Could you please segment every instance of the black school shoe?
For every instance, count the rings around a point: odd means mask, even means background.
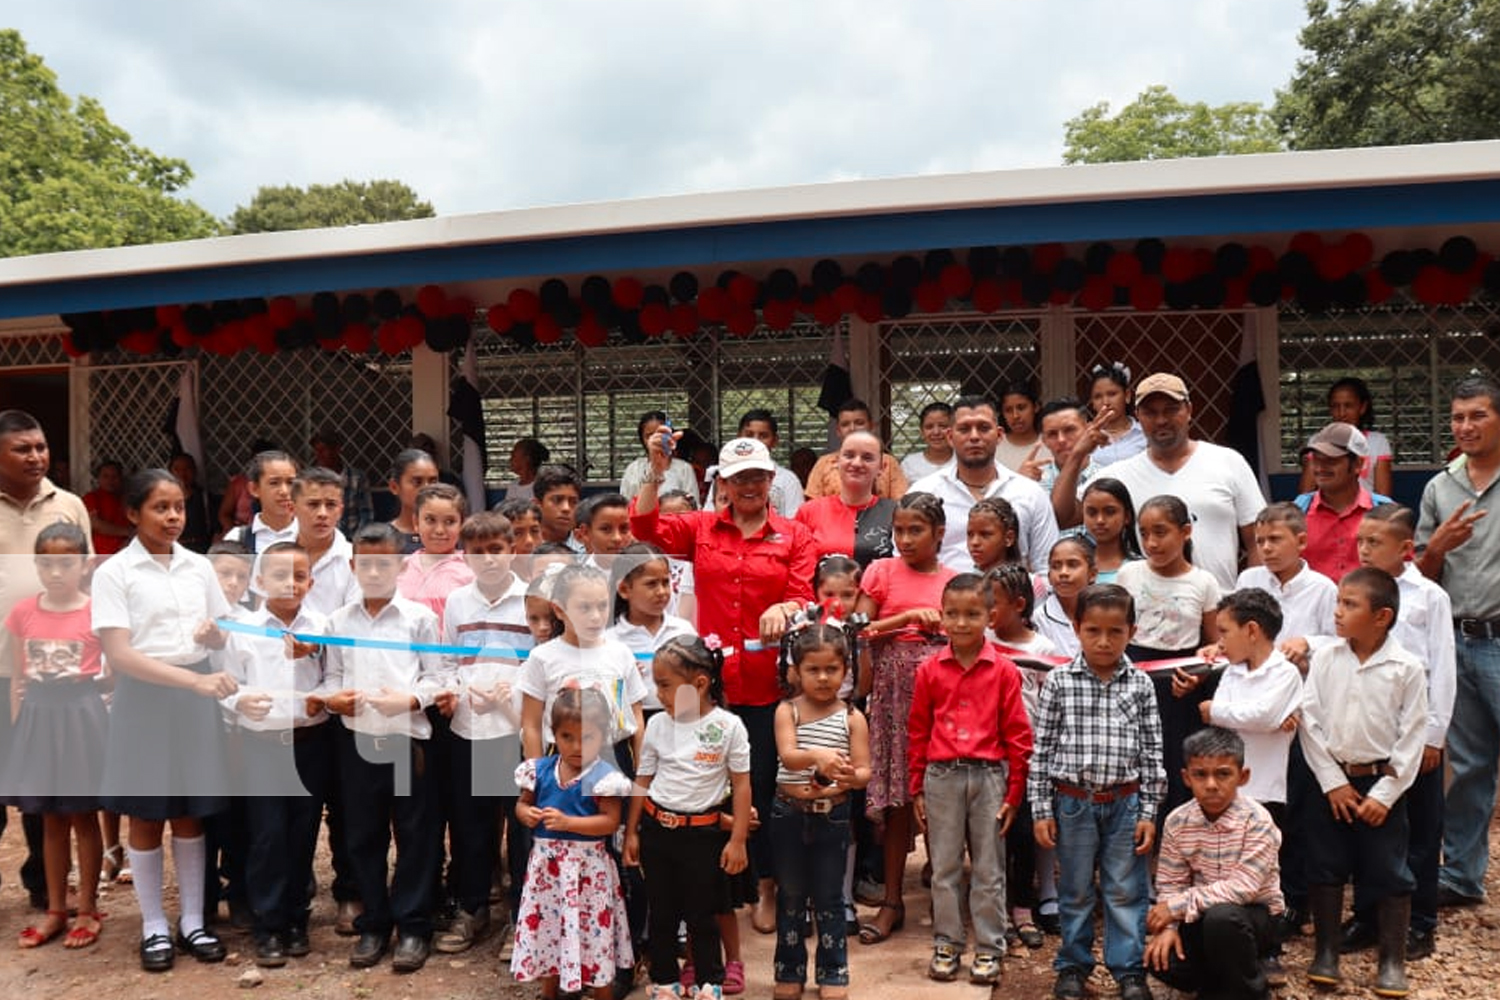
[[[392,967],[396,973],[409,973],[418,971],[426,964],[431,952],[430,940],[427,936],[403,933],[399,937],[393,956]]]
[[[172,969],[176,957],[171,936],[164,934],[155,934],[142,939],[139,948],[141,967],[146,972],[164,972]]]
[[[223,961],[227,955],[227,950],[220,939],[211,931],[205,928],[200,928],[185,935],[179,930],[176,940],[177,948],[203,963],[215,963]]]
[[[385,955],[389,946],[389,933],[363,932],[359,936],[349,958],[349,965],[354,968],[367,968],[375,966]]]
[[[306,926],[294,926],[288,930],[283,939],[285,954],[291,957],[304,957],[311,953],[310,941]]]
[[[256,966],[263,968],[279,968],[285,966],[288,960],[282,936],[273,933],[266,935],[256,942],[254,959]]]

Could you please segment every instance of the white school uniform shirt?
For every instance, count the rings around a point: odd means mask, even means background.
[[[637,656],[635,662],[646,691],[642,710],[658,710],[663,708],[656,693],[652,670],[652,659],[642,659],[640,654],[653,654],[672,639],[682,637],[696,637],[697,633],[693,625],[686,620],[668,613],[657,632],[653,634],[644,626],[633,625],[622,614],[609,629],[608,634],[621,642]]]
[[[1401,605],[1390,634],[1407,650],[1426,666],[1428,683],[1428,706],[1426,746],[1444,747],[1456,695],[1456,651],[1450,598],[1441,586],[1422,575],[1413,562],[1408,562],[1397,580]]]
[[[739,717],[716,705],[699,719],[682,723],[665,711],[648,720],[637,770],[638,775],[653,777],[647,794],[661,808],[678,813],[703,813],[723,803],[730,786],[730,774],[749,773],[750,749],[747,731]]]
[[[451,722],[453,733],[467,740],[491,739],[519,733],[522,699],[518,684],[524,656],[535,646],[526,622],[525,599],[528,583],[513,575],[510,583],[493,602],[480,591],[477,581],[455,589],[446,598],[443,625],[444,645],[475,648],[476,656],[449,656],[449,667],[458,696]],[[487,688],[501,682],[511,686],[509,713],[497,707],[487,712],[476,712],[468,690],[472,686]],[[490,652],[478,653],[482,647],[490,647]]]
[[[1034,628],[1041,635],[1047,638],[1054,646],[1057,654],[1071,658],[1076,657],[1081,650],[1081,645],[1076,633],[1074,624],[1054,592],[1048,589],[1044,600],[1040,602],[1033,619]]]
[[[1427,722],[1426,671],[1419,660],[1388,635],[1386,642],[1361,663],[1342,638],[1314,652],[1304,686],[1300,740],[1305,756],[1324,793],[1350,782],[1340,765],[1387,761],[1396,774],[1379,778],[1367,794],[1389,808],[1409,789],[1419,772]]]
[[[1286,802],[1286,778],[1289,750],[1296,731],[1284,731],[1279,728],[1290,715],[1300,710],[1302,699],[1302,680],[1298,669],[1278,651],[1273,650],[1265,662],[1253,670],[1245,663],[1234,663],[1225,668],[1211,702],[1210,723],[1236,731],[1245,744],[1245,762],[1251,773],[1244,791],[1257,801],[1281,803]]]
[[[606,635],[600,645],[587,648],[575,646],[561,638],[551,640],[534,648],[521,673],[520,686],[522,694],[543,701],[543,744],[555,742],[550,723],[552,705],[558,692],[566,686],[601,690],[611,707],[613,715],[613,730],[609,738],[614,742],[632,736],[636,730],[635,717],[630,707],[644,702],[647,692],[635,663],[634,654],[619,640]]]
[[[983,493],[984,498],[999,496],[1007,500],[1015,511],[1019,523],[1018,548],[1033,572],[1045,572],[1051,549],[1059,537],[1056,519],[1049,497],[1037,483],[996,462],[997,477],[987,485]],[[924,492],[934,495],[943,503],[947,525],[939,555],[939,563],[958,572],[974,572],[976,568],[967,548],[965,525],[976,499],[959,479],[956,460],[951,460],[938,471],[909,485],[907,493]]]
[[[942,468],[942,463],[934,463],[927,459],[924,451],[916,451],[901,459],[900,466],[909,483],[914,482],[937,471]]]
[[[418,698],[418,709],[389,717],[367,704],[356,715],[339,717],[348,730],[370,736],[400,735],[423,740],[431,737],[431,725],[424,710],[434,703],[435,696],[452,684],[440,653],[377,649],[332,645],[327,646],[324,691],[329,695],[349,688],[375,695],[382,687],[406,692]],[[402,643],[437,645],[440,638],[437,616],[431,609],[396,595],[373,617],[369,614],[362,599],[337,610],[329,619],[329,634],[341,637],[365,638]]]
[[[310,655],[288,660],[284,638],[231,632],[223,652],[224,669],[240,684],[237,692],[220,701],[241,728],[252,731],[275,732],[325,723],[329,717],[323,710],[310,717],[306,711],[306,696],[322,690],[326,646]],[[327,617],[307,609],[304,605],[289,625],[265,608],[237,616],[243,624],[305,634],[327,634]],[[238,699],[249,694],[269,694],[272,699],[271,711],[264,719],[254,720],[238,713]]]
[[[1328,637],[1334,634],[1333,615],[1337,597],[1337,584],[1324,575],[1314,570],[1303,560],[1300,570],[1283,585],[1273,572],[1262,566],[1250,566],[1240,573],[1236,582],[1235,590],[1253,587],[1265,590],[1278,600],[1283,616],[1282,628],[1276,639],[1278,643],[1295,638]]]
[[[160,563],[135,537],[124,549],[107,559],[94,574],[91,589],[91,623],[96,632],[105,628],[123,628],[129,630],[131,647],[142,654],[174,666],[185,666],[206,659],[210,650],[194,641],[194,632],[206,621],[224,617],[231,611],[208,559],[175,543],[167,564]]]
[[[304,608],[327,617],[345,605],[359,600],[361,596],[351,563],[353,556],[352,545],[344,535],[335,528],[335,535],[330,546],[311,568],[312,583],[303,601]]]
[[[240,526],[225,534],[225,541],[236,541],[253,549],[254,553],[249,582],[250,592],[259,597],[265,596],[256,584],[260,569],[260,555],[271,545],[281,542],[295,542],[298,534],[298,526],[295,516],[286,527],[276,530],[264,522],[258,511],[248,526]]]
[[[1176,576],[1159,575],[1144,559],[1122,564],[1115,581],[1130,592],[1135,601],[1137,624],[1133,643],[1139,646],[1174,651],[1197,648],[1200,644],[1204,614],[1215,608],[1219,601],[1219,588],[1213,576],[1204,570],[1192,566],[1187,573]]]

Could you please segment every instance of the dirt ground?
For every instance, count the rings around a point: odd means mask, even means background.
[[[57,1000],[158,1000],[219,996],[238,987],[241,976],[253,968],[249,935],[219,928],[232,954],[223,965],[200,965],[182,955],[171,973],[151,975],[140,971],[136,951],[140,926],[131,887],[110,886],[100,903],[107,916],[99,944],[80,951],[66,951],[59,940],[26,952],[14,945],[15,935],[35,918],[16,875],[24,851],[19,823],[11,822],[0,844],[0,997]],[[515,984],[500,959],[500,942],[493,939],[460,956],[435,955],[424,970],[412,975],[396,975],[387,961],[371,970],[351,970],[346,962],[352,941],[333,934],[333,904],[324,891],[316,902],[312,927],[313,953],[280,969],[263,970],[263,982],[252,989],[257,1000],[486,1000],[540,995],[535,987]],[[1488,904],[1470,910],[1444,911],[1435,957],[1410,965],[1414,997],[1426,1000],[1497,997],[1500,985],[1500,878],[1492,866]],[[986,999],[987,990],[966,983],[936,984],[924,978],[930,946],[927,896],[918,879],[921,856],[914,854],[907,878],[908,923],[904,931],[876,947],[851,942],[852,995],[860,1000]],[[1292,982],[1277,995],[1284,998],[1371,996],[1372,952],[1345,960],[1346,985],[1338,992],[1318,993],[1300,979],[1310,956],[1310,938],[1291,943],[1284,961]],[[1050,996],[1055,938],[1038,952],[1013,954],[1005,962],[1005,980],[994,997],[1037,998]],[[771,997],[771,939],[751,930],[747,912],[741,919],[750,999]],[[1091,985],[1102,998],[1117,993],[1107,975],[1097,970]],[[329,877],[326,854],[319,857],[319,881],[326,887]],[[1500,859],[1500,825],[1491,830],[1492,849]],[[1153,982],[1155,996],[1169,999],[1176,994]]]

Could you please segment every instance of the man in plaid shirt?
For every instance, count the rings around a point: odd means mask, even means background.
[[[1122,1000],[1150,1000],[1143,960],[1148,896],[1147,860],[1154,840],[1156,816],[1166,790],[1161,727],[1152,680],[1129,663],[1123,653],[1135,629],[1134,602],[1127,591],[1113,584],[1089,586],[1077,598],[1075,625],[1082,651],[1072,663],[1052,670],[1043,688],[1035,722],[1035,747],[1028,784],[1037,844],[1057,848],[1062,943],[1054,963],[1058,973],[1053,995],[1060,1000],[1080,999],[1093,965],[1093,918],[1096,867],[1105,910],[1104,963],[1119,985]]]

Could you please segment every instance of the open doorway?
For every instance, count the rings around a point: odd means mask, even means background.
[[[46,434],[52,462],[49,477],[60,486],[71,490],[89,480],[88,470],[71,468],[70,440],[69,369],[65,367],[43,368],[0,369],[0,409],[19,409],[31,413],[41,424]]]

